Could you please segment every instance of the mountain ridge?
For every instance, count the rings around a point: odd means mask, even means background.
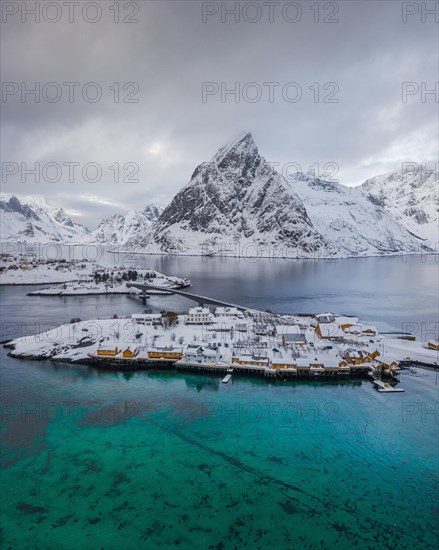
[[[131,247],[145,248],[159,252],[193,253],[204,254],[219,246],[232,249],[240,239],[243,246],[301,248],[310,254],[324,247],[324,240],[314,229],[300,200],[289,187],[286,181],[260,155],[251,134],[247,132],[220,149],[208,163],[202,163],[195,169],[189,182],[175,195],[147,236],[129,241],[127,245]]]
[[[310,174],[298,174],[288,181],[271,167],[261,155],[250,132],[244,132],[217,151],[210,161],[197,166],[187,184],[178,192],[148,233],[127,242],[128,248],[144,249],[156,253],[201,254],[232,253],[238,249],[253,247],[259,256],[342,257],[401,254],[408,250],[430,251],[429,243],[425,242],[415,232],[407,230],[383,205],[375,203],[363,194],[359,186],[355,188],[318,178]]]
[[[62,208],[52,207],[44,198],[32,197],[27,203],[11,195],[0,200],[2,215],[2,240],[73,242],[73,238],[85,243],[96,243],[109,246],[120,245],[128,249],[156,253],[193,254],[197,255],[221,253],[242,255],[244,249],[249,256],[342,257],[401,254],[408,252],[432,252],[439,240],[437,183],[439,179],[436,171],[424,177],[416,173],[406,175],[396,170],[372,177],[359,186],[353,187],[316,177],[311,173],[299,173],[285,180],[260,154],[251,132],[245,131],[217,150],[210,161],[199,164],[188,181],[165,208],[149,204],[142,210],[131,210],[124,215],[114,214],[103,219],[93,231],[73,222]]]
[[[116,244],[123,245],[137,230],[146,231],[158,218],[162,210],[160,206],[149,204],[141,211],[131,210],[124,215],[114,214],[103,219],[95,230],[91,231],[86,227],[72,221],[62,208],[58,208],[50,204],[45,197],[34,195],[19,198],[15,195],[4,194],[0,195],[0,210],[1,216],[0,241],[12,241],[42,243],[58,242],[64,244]]]
[[[1,195],[0,200],[0,211],[1,215],[0,240],[12,240],[30,242],[55,242],[64,243],[81,241],[91,232],[84,226],[73,222],[63,209],[52,206],[43,196],[30,196],[25,199],[20,200],[14,195]]]

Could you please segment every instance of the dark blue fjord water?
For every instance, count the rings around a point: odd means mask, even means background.
[[[436,371],[415,368],[400,375],[404,394],[378,394],[368,381],[317,382],[278,382],[241,378],[224,385],[214,376],[168,372],[104,373],[84,366],[10,359],[1,348],[2,444],[1,505],[2,509],[1,538],[3,548],[95,549],[178,548],[204,549],[261,548],[421,549],[437,547],[439,516],[438,481],[438,379]],[[408,322],[415,333],[434,329],[438,313],[438,271],[434,258],[376,258],[330,262],[256,262],[198,258],[137,256],[134,264],[192,278],[194,292],[262,309],[289,312],[335,311],[356,314],[364,321],[377,324],[382,330],[401,330]],[[2,339],[33,333],[76,317],[87,319],[142,311],[144,306],[133,297],[27,298],[28,287],[1,287]],[[190,303],[182,298],[151,298],[149,307],[183,309]]]

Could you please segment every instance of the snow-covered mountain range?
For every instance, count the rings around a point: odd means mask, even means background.
[[[148,233],[128,241],[126,246],[153,252],[170,252],[184,254],[203,254],[218,253],[261,256],[336,257],[400,254],[406,251],[430,251],[431,243],[405,227],[403,220],[396,219],[389,209],[364,193],[362,188],[352,188],[305,174],[299,174],[288,182],[268,164],[260,154],[250,133],[246,133],[218,151],[211,161],[197,167],[188,183],[174,198]]]
[[[72,221],[62,208],[53,207],[41,196],[32,196],[20,200],[14,196],[3,195],[0,199],[0,241],[10,241],[37,243],[57,242],[59,243],[80,242],[89,236],[89,230],[85,227]]]
[[[374,177],[354,188],[317,178],[312,174],[298,174],[285,180],[260,154],[251,134],[247,132],[220,149],[211,160],[198,166],[189,181],[165,209],[151,204],[141,211],[132,210],[125,215],[116,214],[104,219],[93,232],[73,222],[62,209],[52,207],[45,200],[32,197],[24,201],[12,196],[1,199],[1,240],[40,242],[81,242],[123,246],[127,249],[152,253],[209,254],[219,253],[244,256],[339,257],[395,254],[437,250],[438,235],[438,173],[413,172],[404,174],[396,171]]]
[[[125,245],[129,240],[134,238],[139,235],[143,235],[147,233],[151,227],[158,219],[163,209],[162,207],[154,205],[149,205],[142,211],[131,210],[125,215],[116,214],[102,220],[97,228],[89,236],[88,241],[109,245]]]
[[[44,197],[38,196],[30,196],[20,199],[13,195],[5,195],[0,198],[0,242],[11,241],[35,243],[45,243],[54,242],[66,244],[73,243],[97,243],[107,245],[123,245],[130,239],[139,234],[145,234],[158,219],[163,208],[155,205],[149,205],[142,211],[131,210],[125,215],[115,214],[102,220],[94,231],[91,231],[84,226],[73,222],[63,210],[50,205]]]
[[[313,225],[324,238],[330,250],[337,256],[362,256],[388,254],[397,254],[403,252],[420,252],[428,249],[424,240],[409,232],[404,225],[399,221],[385,208],[370,200],[366,195],[362,194],[360,188],[348,187],[331,181],[327,181],[303,174],[296,176],[294,180],[290,182],[292,188],[298,195],[304,204]]]

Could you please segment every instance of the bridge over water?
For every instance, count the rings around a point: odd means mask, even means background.
[[[152,290],[164,292],[171,294],[176,294],[197,302],[200,306],[207,305],[207,304],[225,307],[234,307],[241,311],[252,309],[253,308],[247,308],[237,304],[234,304],[210,297],[203,296],[195,294],[182,290],[173,289],[169,290],[158,286],[143,283],[129,282],[126,286],[137,288],[142,291],[141,299],[146,303],[147,291]]]

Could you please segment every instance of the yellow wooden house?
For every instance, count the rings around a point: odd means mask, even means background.
[[[232,357],[232,363],[243,365],[260,366],[260,367],[264,366],[268,366],[269,362],[268,358],[262,358],[248,357],[243,356],[239,357]]]
[[[283,358],[277,358],[272,360],[272,368],[275,369],[287,369],[296,370],[297,363]],[[233,363],[233,358],[232,361]]]
[[[97,355],[100,356],[114,357],[115,356],[119,353],[119,350],[117,346],[113,348],[107,347],[102,347],[97,349]]]
[[[127,348],[123,350],[122,355],[125,358],[133,358],[138,354],[138,350],[136,347],[133,351],[130,347],[127,347]]]
[[[158,348],[156,349],[148,350],[148,358],[153,359],[177,360],[183,358],[183,351],[179,349],[174,349],[170,348],[162,349]]]
[[[399,367],[399,363],[396,361],[391,361],[391,362],[380,360],[379,362],[379,366],[385,370],[393,369],[397,369]]]

